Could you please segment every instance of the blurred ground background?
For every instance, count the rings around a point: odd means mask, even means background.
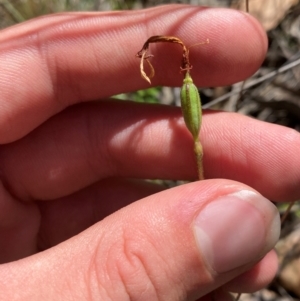
[[[268,34],[269,42],[269,49],[265,60],[260,69],[250,78],[243,82],[226,87],[205,87],[200,89],[201,96],[204,108],[208,108],[239,112],[267,122],[280,124],[300,131],[300,5],[299,0],[249,0],[249,11],[261,22]],[[241,300],[300,300],[300,206],[295,204],[282,227],[282,236],[277,246],[277,250],[280,261],[280,266],[277,276],[270,286],[254,294],[243,294]],[[162,0],[13,0],[9,1],[0,0],[0,29],[45,14],[66,11],[98,11],[136,9],[145,8],[163,4],[174,3],[174,1]],[[172,105],[180,105],[179,92],[181,88],[158,87],[127,94],[117,95],[121,99],[129,99],[142,102],[153,102]],[[246,11],[245,0],[235,1],[231,0],[180,0],[175,3],[189,3],[195,5],[204,5],[214,7],[230,7]],[[281,214],[286,210],[287,204],[277,206]]]

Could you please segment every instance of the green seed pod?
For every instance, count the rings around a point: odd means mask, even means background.
[[[185,123],[187,127],[191,133],[193,137],[194,141],[198,138],[201,126],[202,118],[201,102],[199,94],[197,87],[193,83],[193,81],[189,73],[190,72],[186,72],[185,78],[183,84],[180,95],[181,99],[181,106]]]
[[[198,90],[194,84],[189,72],[186,72],[182,87],[180,97],[181,95],[181,104],[184,120],[187,127],[191,133],[193,137],[194,143],[194,150],[196,157],[199,181],[204,179],[204,175],[202,163],[203,153],[202,146],[199,139],[199,135],[201,126],[202,118],[202,113],[201,102]]]

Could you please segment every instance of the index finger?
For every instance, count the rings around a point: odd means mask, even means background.
[[[43,17],[3,30],[0,36],[0,68],[1,72],[0,89],[1,93],[0,104],[0,143],[8,143],[25,135],[53,115],[74,103],[96,99],[124,92],[148,87],[147,83],[141,79],[137,60],[135,54],[149,36],[157,34],[180,36],[188,46],[209,39],[210,43],[205,46],[193,47],[191,53],[191,61],[194,66],[193,75],[196,84],[208,86],[229,84],[243,79],[252,74],[260,66],[266,51],[266,37],[261,27],[252,17],[237,11],[225,9],[211,9],[182,5],[169,5],[146,10],[97,13],[67,13]],[[180,58],[180,48],[175,45],[154,45],[151,50],[155,57],[156,76],[153,81],[153,85],[179,85],[183,77],[179,74]]]

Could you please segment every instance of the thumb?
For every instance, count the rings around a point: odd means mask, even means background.
[[[239,183],[225,180],[209,180],[184,185],[155,194],[132,204],[113,214],[82,233],[48,250],[22,260],[2,265],[0,269],[0,279],[5,280],[0,283],[1,300],[20,300],[24,301],[47,300],[162,300],[195,300],[213,291],[248,270],[263,258],[273,247],[279,237],[280,225],[279,217],[275,206],[259,194],[248,187]]]

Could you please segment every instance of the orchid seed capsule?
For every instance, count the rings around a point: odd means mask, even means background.
[[[202,146],[199,139],[199,135],[201,126],[202,118],[202,113],[201,102],[198,90],[194,83],[188,71],[186,73],[180,95],[181,97],[181,104],[184,120],[187,127],[191,133],[193,137],[194,143],[194,150],[196,157],[198,172],[198,176],[199,180],[204,180],[203,164],[202,166],[203,151]]]
[[[181,99],[181,106],[184,118],[185,123],[187,127],[193,136],[194,140],[198,139],[199,134],[201,126],[202,118],[201,103],[199,93],[197,88],[194,84],[189,72],[186,73],[180,95]]]

